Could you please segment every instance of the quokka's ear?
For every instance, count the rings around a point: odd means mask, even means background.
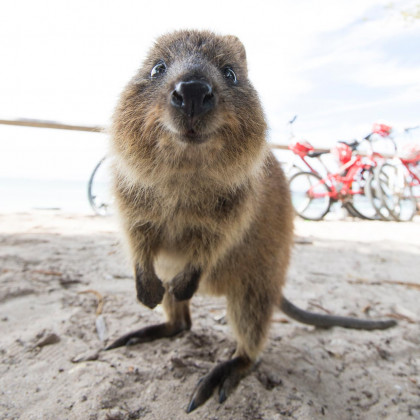
[[[245,48],[243,44],[238,37],[237,37],[233,35],[228,35],[224,36],[224,38],[232,47],[233,50],[237,51],[238,57],[238,61],[242,63],[246,66],[246,52]]]

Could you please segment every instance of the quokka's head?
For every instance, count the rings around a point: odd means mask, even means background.
[[[261,148],[265,138],[266,124],[258,96],[248,79],[246,56],[244,47],[237,37],[231,36],[220,36],[208,31],[179,31],[159,37],[150,51],[142,66],[124,90],[114,116],[113,135],[120,153],[128,152],[133,155],[163,152],[168,154],[167,158],[182,159],[182,155],[193,157],[204,151],[210,156],[222,155],[240,159],[242,154],[257,153]]]

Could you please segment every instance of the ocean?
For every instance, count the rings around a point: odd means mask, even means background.
[[[62,210],[66,212],[82,213],[85,214],[94,213],[89,204],[87,193],[87,185],[88,181],[76,181],[45,179],[4,178],[0,178],[0,212],[25,212],[37,209],[49,209]]]

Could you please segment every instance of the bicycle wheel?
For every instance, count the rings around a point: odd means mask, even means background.
[[[376,220],[380,219],[370,197],[366,193],[370,183],[370,179],[373,175],[371,171],[365,170],[361,172],[359,179],[353,180],[351,187],[351,193],[346,204],[351,210],[355,214],[359,217],[363,219],[372,220]]]
[[[372,205],[375,209],[377,214],[380,219],[385,221],[394,220],[389,211],[383,204],[382,201],[378,183],[375,174],[375,170],[373,176],[370,176],[366,184],[365,191],[366,196],[368,197]]]
[[[281,165],[283,170],[285,174],[287,179],[289,179],[294,175],[297,173],[302,171],[302,168],[294,164],[290,164],[282,163]]]
[[[88,200],[94,212],[99,215],[107,215],[111,213],[112,197],[110,191],[110,169],[109,165],[110,161],[104,156],[95,167],[88,182]]]
[[[403,166],[386,162],[376,169],[375,175],[379,193],[383,204],[393,218],[397,221],[410,221],[414,216],[417,209],[415,197],[413,196],[412,189],[405,175]]]
[[[289,184],[291,192],[293,206],[296,212],[301,218],[309,220],[321,220],[328,212],[331,205],[331,198],[329,195],[330,189],[322,180],[320,176],[314,173],[308,172],[299,172],[291,177]]]

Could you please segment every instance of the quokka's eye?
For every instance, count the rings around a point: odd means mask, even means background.
[[[161,61],[160,61],[155,65],[151,71],[150,76],[153,80],[154,79],[160,76],[166,72],[167,68],[166,64],[163,60]]]
[[[227,66],[223,68],[223,76],[233,84],[237,84],[237,78],[236,74],[233,69],[229,66]]]

